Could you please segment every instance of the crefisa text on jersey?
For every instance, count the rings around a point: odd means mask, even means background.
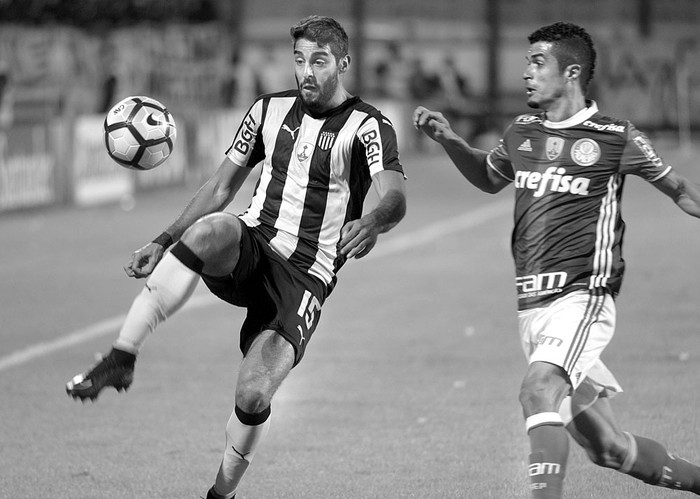
[[[534,190],[533,197],[540,197],[544,194],[548,187],[550,191],[563,193],[567,192],[578,195],[588,195],[589,191],[590,179],[582,177],[575,177],[571,175],[566,175],[566,169],[562,167],[549,167],[542,173],[532,171],[520,170],[516,172],[514,183],[515,188]]]

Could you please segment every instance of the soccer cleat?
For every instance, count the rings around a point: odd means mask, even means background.
[[[136,355],[114,348],[88,371],[77,375],[66,384],[66,391],[69,396],[84,401],[89,398],[92,402],[96,399],[100,391],[105,387],[112,386],[120,392],[128,389],[133,380],[134,367]]]
[[[203,499],[220,499],[220,496],[214,492],[213,487],[211,487],[208,491],[206,498],[200,498]],[[235,493],[234,495],[231,499],[235,499]]]

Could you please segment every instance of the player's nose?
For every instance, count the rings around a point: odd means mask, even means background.
[[[308,63],[304,64],[303,74],[305,80],[308,80],[313,78],[313,72],[312,65]]]

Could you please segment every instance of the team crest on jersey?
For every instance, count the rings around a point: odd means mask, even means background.
[[[596,141],[588,138],[583,138],[575,142],[571,149],[571,156],[574,162],[581,166],[589,166],[595,164],[600,157],[601,153],[600,147]]]
[[[311,155],[313,151],[313,145],[307,142],[300,142],[297,146],[296,150],[296,154],[297,160],[301,163],[305,162]]]
[[[335,141],[336,137],[336,133],[328,131],[323,131],[319,136],[317,143],[317,145],[320,149],[325,151],[331,149]]]
[[[564,144],[564,139],[557,137],[548,137],[546,143],[545,147],[547,159],[551,161],[557,159],[560,155],[563,150]]]

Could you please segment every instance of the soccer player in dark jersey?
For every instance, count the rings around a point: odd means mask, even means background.
[[[567,431],[596,464],[614,469],[654,485],[700,493],[700,468],[668,452],[660,443],[622,431],[615,420],[609,400],[621,388],[599,357],[613,335],[615,324],[615,298],[618,294],[624,269],[621,248],[624,225],[619,209],[625,175],[634,174],[651,183],[691,216],[700,217],[700,189],[663,162],[644,134],[628,121],[608,117],[599,111],[596,103],[586,98],[587,88],[594,72],[596,55],[591,38],[584,29],[569,23],[554,23],[530,34],[524,77],[528,105],[536,111],[514,118],[499,144],[489,152],[476,149],[456,135],[443,115],[419,106],[414,113],[414,124],[442,146],[464,177],[485,192],[496,193],[512,182],[515,189],[514,228],[512,236],[512,252],[515,262],[520,337],[529,365],[519,394],[531,446],[529,473],[533,498],[561,498],[569,445]]]
[[[192,198],[175,222],[153,241],[135,252],[125,269],[129,276],[149,279],[133,303],[110,353],[94,367],[67,382],[67,393],[77,399],[95,399],[103,387],[127,388],[132,382],[135,358],[149,332],[183,305],[191,295],[200,277],[217,297],[248,310],[239,338],[243,357],[238,373],[234,410],[226,427],[226,446],[221,465],[207,498],[233,498],[239,483],[269,425],[273,395],[294,366],[300,362],[319,320],[321,308],[336,283],[336,274],[347,259],[364,257],[374,247],[379,235],[393,228],[405,215],[405,186],[393,125],[383,114],[347,91],[342,81],[349,67],[348,38],[342,26],[329,17],[310,16],[291,28],[297,89],[260,96],[248,110],[220,167]],[[225,211],[253,167],[261,163],[261,174],[248,209],[240,217]],[[378,202],[370,212],[362,215],[363,204],[370,185],[378,193]]]

